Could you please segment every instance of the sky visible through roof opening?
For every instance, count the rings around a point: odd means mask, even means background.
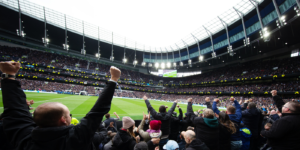
[[[241,1],[242,0],[231,0],[227,1],[221,0],[155,0],[148,1],[136,0],[57,0],[28,0],[35,3],[71,16],[98,26],[112,32],[116,35],[123,37],[132,42],[133,41],[146,46],[147,47],[168,49],[177,42],[181,41],[184,37],[189,36],[197,29],[201,28],[204,24],[221,15]]]

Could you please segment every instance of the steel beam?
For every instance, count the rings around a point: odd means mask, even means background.
[[[208,29],[203,26],[204,30],[205,29],[211,40],[212,50],[214,53],[214,46],[213,41],[212,34]]]
[[[186,41],[185,43],[182,39],[182,41],[186,47],[188,56],[188,59],[190,59],[189,51],[188,46],[186,43]]]
[[[66,15],[64,15],[65,23],[65,48],[68,52],[68,39],[67,32],[67,28]]]
[[[277,14],[278,18],[279,21],[281,26],[283,26],[284,25],[281,19],[281,14],[278,7],[276,0],[273,0],[273,3]]]
[[[174,49],[170,46],[172,50],[173,58],[173,62],[175,62],[174,53]]]
[[[199,44],[199,40],[191,33],[191,34],[196,42],[198,47],[199,56],[201,56],[200,48]]]
[[[218,17],[226,31],[227,36],[228,46],[230,46],[230,42],[228,30],[228,26],[225,21],[224,21],[219,17]]]
[[[98,53],[99,55],[98,60],[100,57],[100,38],[99,25],[98,28]]]
[[[296,0],[297,6],[298,4],[298,9],[300,9],[300,0]]]
[[[18,4],[19,18],[19,34],[22,38],[22,30],[23,32],[22,23],[21,16],[22,12],[21,11],[20,4],[19,0],[18,0]]]
[[[261,30],[263,30],[264,26],[261,18],[260,12],[258,6],[259,3],[257,1],[253,0],[249,0],[254,6],[256,9],[259,20],[261,26]],[[254,2],[254,3],[253,4],[253,2]],[[254,4],[255,3],[257,4]]]
[[[44,46],[48,47],[46,46],[48,45],[47,38],[47,27],[46,29],[47,22],[45,10],[45,7],[43,7],[44,15]]]
[[[178,48],[179,52],[180,62],[182,61],[181,57],[180,48],[177,44],[175,44]]]
[[[242,21],[242,23],[244,34],[246,40],[247,38],[247,34],[244,21],[244,14],[235,8],[233,6],[233,8],[237,13]]]

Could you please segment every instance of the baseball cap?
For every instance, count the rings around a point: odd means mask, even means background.
[[[166,143],[163,147],[164,150],[174,150],[178,148],[179,148],[179,146],[177,142],[173,140],[169,140],[167,143],[167,145]]]

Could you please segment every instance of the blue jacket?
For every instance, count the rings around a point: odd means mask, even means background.
[[[239,125],[242,120],[242,113],[240,104],[235,100],[234,103],[236,109],[236,113],[234,114],[229,114],[229,117],[232,122],[235,123],[236,129],[236,133],[231,135],[231,141],[240,141],[241,139],[240,129]],[[214,112],[218,114],[219,114],[220,111],[218,109],[216,105],[216,102],[213,102],[213,106],[212,107]]]
[[[247,128],[240,128],[241,137],[242,143],[242,148],[241,146],[240,150],[249,150],[250,148],[250,141],[251,135],[252,135],[250,130]]]
[[[277,120],[280,118],[278,114],[275,114],[270,116],[272,120],[276,121]]]

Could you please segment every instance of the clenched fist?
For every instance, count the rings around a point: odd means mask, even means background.
[[[188,102],[192,102],[192,98],[188,98],[187,102],[188,100]]]
[[[20,67],[20,63],[16,62],[8,61],[10,62],[0,62],[0,70],[4,73],[8,74],[9,75],[14,75],[19,71]]]
[[[214,102],[218,103],[220,101],[218,100],[220,99],[216,98],[215,97]]]
[[[231,103],[232,102],[235,100],[232,96],[230,99]]]
[[[117,68],[113,66],[111,66],[110,71],[111,76],[111,80],[115,81],[116,82],[117,82],[121,75],[121,71]]]
[[[145,100],[147,100],[148,99],[146,95],[144,95],[143,98]]]
[[[276,90],[272,90],[272,92],[271,90],[272,96],[276,96],[277,95],[277,91]]]

